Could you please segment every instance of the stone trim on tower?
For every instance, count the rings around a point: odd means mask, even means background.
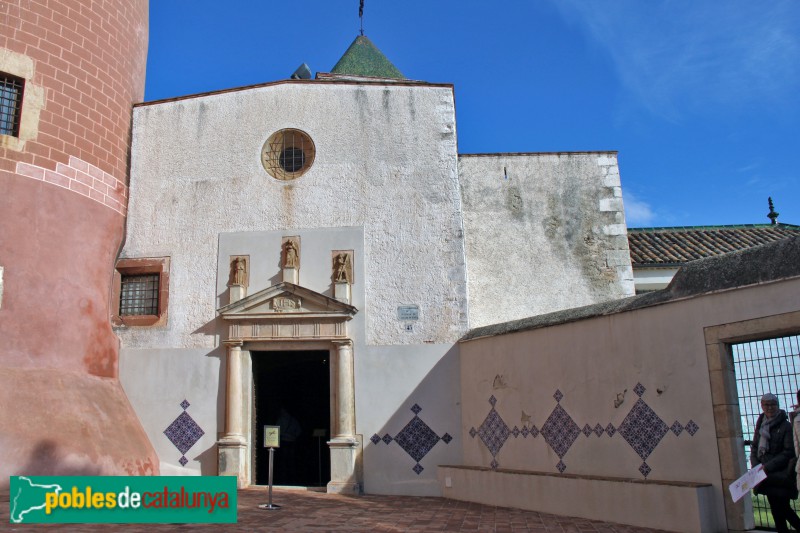
[[[70,156],[68,165],[57,163],[55,171],[27,163],[17,162],[16,174],[58,186],[81,195],[101,204],[125,216],[127,212],[128,186],[123,181],[100,169],[74,156]]]

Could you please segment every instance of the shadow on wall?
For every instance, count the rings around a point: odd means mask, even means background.
[[[432,495],[441,495],[437,479],[437,466],[441,464],[457,464],[461,462],[461,442],[460,369],[458,345],[453,345],[448,351],[421,380],[411,393],[398,403],[394,412],[380,428],[364,428],[364,490],[368,493],[402,493],[410,483],[425,485],[421,490]],[[369,390],[378,397],[386,396],[392,384],[372,383]],[[403,375],[402,369],[386,368],[386,376]],[[405,358],[395,356],[393,362],[407,365],[414,364]]]
[[[193,460],[199,462],[201,466],[201,476],[214,476],[218,475],[218,454],[216,445],[213,445],[199,454],[193,457]]]
[[[33,476],[94,476],[106,474],[101,466],[91,462],[88,457],[73,460],[59,451],[59,446],[55,441],[47,439],[38,442],[31,451],[27,463],[18,469],[18,475]]]

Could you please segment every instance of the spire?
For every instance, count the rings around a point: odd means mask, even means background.
[[[367,37],[359,34],[331,71],[332,74],[400,79],[406,79],[403,75]]]
[[[362,36],[364,35],[363,24],[363,16],[364,4],[364,0],[360,0],[359,10],[360,26],[360,35]]]
[[[778,212],[775,212],[774,207],[773,201],[771,197],[768,197],[768,203],[770,211],[767,216],[771,221],[771,225],[776,225],[779,214]]]

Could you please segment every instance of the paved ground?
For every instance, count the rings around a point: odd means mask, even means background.
[[[331,495],[319,492],[279,489],[273,491],[273,502],[283,507],[278,511],[259,510],[258,505],[268,501],[267,490],[259,488],[238,491],[238,524],[124,525],[103,524],[35,525],[21,526],[9,524],[8,493],[0,494],[0,529],[19,532],[49,530],[76,532],[104,532],[119,531],[135,533],[170,531],[217,531],[324,532],[420,532],[439,531],[462,532],[566,532],[651,533],[655,530],[576,518],[572,518],[430,497],[382,496],[369,495],[357,498]]]

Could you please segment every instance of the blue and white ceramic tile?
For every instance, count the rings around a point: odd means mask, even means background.
[[[185,411],[190,405],[188,401],[184,400],[180,405],[184,410],[165,430],[163,433],[178,450],[181,454],[179,461],[182,466],[185,466],[188,462],[185,456],[186,452],[204,435],[204,432],[188,413]]]

